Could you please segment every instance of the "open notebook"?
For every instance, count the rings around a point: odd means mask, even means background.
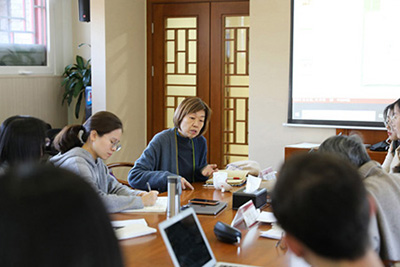
[[[228,177],[226,181],[229,185],[234,186],[242,186],[247,180],[247,175],[249,171],[247,170],[219,170],[219,172],[226,172],[228,173]],[[206,181],[206,184],[212,185],[213,183],[213,178],[211,178]]]
[[[194,210],[192,208],[188,208],[170,219],[164,221],[159,224],[159,229],[167,248],[173,262],[174,266],[178,267],[217,266],[250,266],[248,265],[240,265],[240,264],[217,262],[196,215]]]
[[[120,211],[123,213],[130,213],[149,212],[166,212],[167,208],[167,201],[168,201],[167,197],[163,196],[159,197],[158,196],[156,203],[152,206],[147,206],[141,209],[131,209]]]

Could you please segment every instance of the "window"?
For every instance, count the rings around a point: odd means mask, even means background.
[[[383,119],[382,112],[385,106],[399,98],[400,84],[400,77],[398,73],[400,58],[400,35],[394,33],[400,32],[400,17],[398,13],[400,6],[400,0],[292,0],[292,44],[289,110],[288,123],[383,127]]]
[[[47,51],[46,47],[47,43],[46,10],[46,0],[0,0],[0,13],[1,17],[0,40],[0,65],[5,66],[47,66]]]
[[[53,0],[0,0],[0,74],[20,74],[55,73],[53,61],[55,57],[54,44],[59,44],[63,38],[63,34],[51,34],[55,32],[62,33],[62,29],[58,26],[61,31],[56,29],[57,25],[54,19],[55,14],[61,14],[60,10],[66,5],[65,1]],[[61,51],[63,47],[57,46]],[[59,21],[62,19],[57,15]]]

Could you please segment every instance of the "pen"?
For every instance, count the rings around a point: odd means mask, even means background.
[[[151,187],[148,181],[147,184],[148,192],[150,192],[151,191]]]

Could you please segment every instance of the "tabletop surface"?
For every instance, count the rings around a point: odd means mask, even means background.
[[[232,192],[222,192],[211,187],[204,187],[202,183],[194,183],[195,190],[183,190],[181,198],[181,205],[187,204],[190,199],[195,198],[213,199],[227,202],[228,206],[218,214],[214,216],[210,215],[197,215],[215,256],[217,261],[230,262],[260,266],[288,266],[288,258],[280,246],[276,247],[277,240],[260,237],[260,231],[265,231],[271,228],[270,224],[258,223],[252,226],[248,230],[243,224],[237,227],[242,231],[242,238],[239,244],[229,244],[219,241],[216,237],[213,231],[214,225],[219,221],[229,224],[231,223],[236,213],[232,208]],[[137,219],[144,218],[147,222],[149,226],[157,229],[157,233],[135,238],[120,241],[121,248],[125,263],[125,266],[173,266],[172,262],[169,255],[158,228],[158,224],[166,219],[166,213],[117,213],[111,215],[112,220],[118,220]],[[268,205],[262,209],[268,211],[272,211]],[[234,188],[234,192],[240,188]],[[168,195],[164,193],[160,195]]]

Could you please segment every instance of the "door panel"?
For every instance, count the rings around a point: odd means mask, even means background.
[[[153,64],[154,68],[153,87],[153,94],[150,96],[152,100],[152,123],[151,136],[162,130],[173,126],[172,122],[173,112],[180,102],[187,96],[199,96],[209,104],[209,3],[197,3],[195,4],[157,4],[153,5],[154,28],[153,39]]]
[[[164,3],[151,5],[151,16],[154,31],[150,40],[150,56],[154,74],[148,83],[148,141],[159,131],[173,126],[172,119],[175,108],[186,96],[197,96],[203,99],[213,111],[209,129],[205,135],[208,140],[209,155],[207,160],[211,163],[217,163],[220,168],[224,168],[227,163],[239,160],[247,159],[248,151],[248,81],[249,15],[249,1],[221,2],[209,2],[203,3]]]
[[[210,162],[218,162],[218,166],[224,167],[231,162],[248,159],[248,116],[249,62],[248,58],[249,44],[249,7],[248,2],[220,2],[222,3],[211,3],[211,59],[210,85],[211,91],[210,104],[213,110],[213,114],[210,126]]]

